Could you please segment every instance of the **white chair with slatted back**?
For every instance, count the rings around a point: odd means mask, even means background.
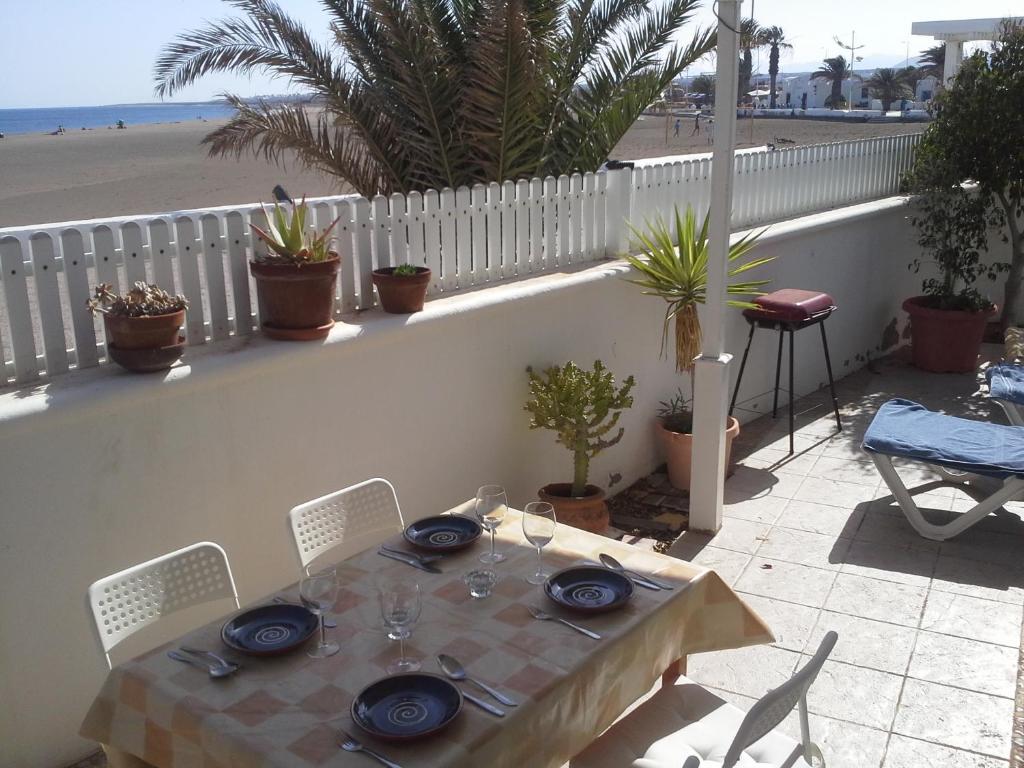
[[[88,602],[107,663],[111,665],[110,653],[113,648],[132,635],[167,615],[197,605],[224,598],[232,599],[237,610],[240,606],[237,592],[226,554],[220,546],[211,542],[200,542],[142,563],[96,581],[88,588]]]
[[[388,536],[403,531],[404,523],[394,487],[386,479],[374,478],[302,504],[291,510],[288,517],[302,568],[307,570],[311,562],[331,550],[334,561],[339,561],[381,542]]]

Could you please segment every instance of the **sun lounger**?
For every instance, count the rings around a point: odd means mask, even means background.
[[[879,409],[865,435],[863,444],[911,525],[925,538],[942,541],[961,533],[1010,501],[1024,496],[1024,428],[954,417],[931,411],[919,404],[907,400],[895,399],[887,402]],[[924,516],[893,466],[892,459],[898,457],[931,465],[947,480],[962,482],[985,478],[996,480],[996,487],[983,501],[946,524],[931,523]],[[972,482],[972,486],[981,488],[981,484]]]
[[[1024,414],[1020,412],[1020,407],[1024,407],[1024,366],[1011,363],[1002,363],[990,367],[986,372],[989,385],[989,396],[1000,404],[1004,410],[1010,423],[1017,426],[1024,426]]]

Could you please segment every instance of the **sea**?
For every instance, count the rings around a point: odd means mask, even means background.
[[[120,119],[127,126],[157,123],[169,123],[231,117],[235,109],[223,103],[213,102],[183,103],[172,103],[130,104],[87,107],[34,108],[20,109],[0,109],[0,132],[6,135],[40,133],[53,133],[61,126],[68,132],[89,129],[115,127]]]

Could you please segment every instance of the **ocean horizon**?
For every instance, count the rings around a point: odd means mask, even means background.
[[[222,102],[185,102],[180,103],[156,103],[128,104],[76,107],[0,109],[0,133],[7,135],[45,133],[53,133],[61,126],[68,132],[87,129],[114,128],[121,119],[127,126],[160,123],[167,123],[226,118],[232,116],[236,110]]]

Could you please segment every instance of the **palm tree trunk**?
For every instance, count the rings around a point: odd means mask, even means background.
[[[779,61],[779,49],[777,45],[772,45],[770,52],[769,64],[770,86],[770,109],[776,109],[776,91],[777,77],[779,69],[778,65]]]
[[[831,105],[831,109],[837,109],[842,96],[842,80],[840,77],[836,77],[832,82]]]

